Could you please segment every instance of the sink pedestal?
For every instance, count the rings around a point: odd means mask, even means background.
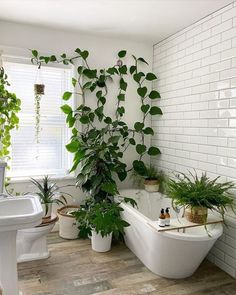
[[[18,284],[17,268],[16,255],[16,236],[17,232],[15,229],[14,231],[2,232],[0,230],[0,285],[2,289],[4,295],[19,295]]]

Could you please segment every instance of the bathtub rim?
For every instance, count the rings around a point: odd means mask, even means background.
[[[199,242],[204,241],[215,240],[219,238],[223,233],[223,227],[222,223],[212,224],[207,225],[209,229],[210,235],[210,237],[205,229],[204,229],[203,233],[199,234],[195,234],[183,233],[179,232],[172,230],[174,231],[159,232],[153,225],[149,224],[154,222],[152,220],[140,212],[137,208],[133,207],[129,204],[123,202],[119,205],[125,210],[126,209],[134,215],[140,220],[145,221],[146,224],[152,231],[161,236],[173,239]],[[130,189],[121,189],[120,192],[119,196],[125,196],[123,195],[122,195],[122,191],[127,191]],[[149,193],[144,190],[143,190],[138,189],[137,192],[142,191],[149,194]],[[165,195],[158,193],[162,196],[165,197]],[[130,190],[134,191],[136,190],[132,188]]]

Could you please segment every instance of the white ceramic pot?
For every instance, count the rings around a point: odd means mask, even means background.
[[[145,180],[144,183],[145,190],[149,192],[158,192],[159,190],[159,184],[158,180]]]
[[[49,203],[45,204],[40,204],[42,205],[44,216],[43,214],[43,219],[49,219],[51,217],[52,211],[52,203]]]
[[[92,243],[92,249],[97,252],[106,252],[110,250],[111,249],[112,233],[106,236],[102,237],[100,233],[97,234],[95,231],[92,231],[92,235],[91,239]]]
[[[81,206],[72,205],[68,205],[58,209],[59,225],[59,236],[65,239],[77,239],[78,237],[79,232],[78,225],[75,218],[70,212],[76,211]]]

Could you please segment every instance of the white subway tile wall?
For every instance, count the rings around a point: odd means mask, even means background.
[[[223,180],[232,180],[236,182],[236,1],[159,43],[154,46],[154,62],[153,69],[159,78],[155,85],[161,94],[162,100],[152,103],[162,107],[163,115],[152,119],[152,125],[155,132],[152,144],[158,146],[162,152],[161,157],[153,159],[158,168],[168,173],[175,171],[185,172],[193,168],[200,173],[205,171],[212,177],[221,175]],[[236,277],[236,218],[232,213],[227,218],[228,226],[224,230],[224,235],[215,245],[208,257],[214,263],[234,277]]]

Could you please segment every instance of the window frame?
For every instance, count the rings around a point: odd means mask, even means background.
[[[68,160],[68,166],[65,170],[65,174],[49,174],[51,180],[63,180],[74,179],[76,178],[75,171],[71,173],[69,173],[70,167],[71,169],[73,159],[73,155],[70,153],[66,151],[65,154],[67,154]],[[2,58],[3,67],[4,67],[4,63],[15,63],[25,65],[32,65],[29,58],[17,56],[10,56],[4,55]],[[55,68],[64,69],[69,69],[70,71],[70,79],[76,75],[76,68],[74,65],[70,64],[71,65],[55,64],[52,63],[48,65],[43,65],[43,67]],[[15,183],[28,182],[31,175],[27,176],[14,176],[8,175],[6,176],[10,178],[10,183]],[[72,109],[74,109],[78,104],[79,100],[78,96],[74,93],[73,93],[71,98],[70,100]],[[66,122],[65,123],[65,128],[67,128],[68,136],[67,135],[65,139],[64,137],[64,142],[69,142],[70,138],[72,134],[71,130],[68,126]],[[39,175],[33,177],[38,180],[42,180],[44,175],[39,174]],[[10,159],[9,164],[11,167],[11,161]],[[71,81],[69,81],[70,85]],[[63,148],[63,144],[62,142],[62,146]],[[64,147],[66,150],[65,146]],[[11,146],[10,149],[11,151]]]

